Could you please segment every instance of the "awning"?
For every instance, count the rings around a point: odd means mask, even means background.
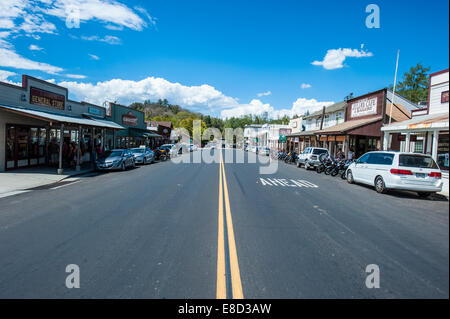
[[[114,129],[126,129],[120,125],[116,123],[111,121],[105,120],[94,118],[89,118],[92,120],[96,122],[98,122],[104,125],[104,127],[106,127]]]
[[[400,122],[393,123],[390,125],[385,126],[380,129],[383,131],[389,132],[416,131],[430,130],[439,129],[449,129],[449,112],[443,113],[427,115],[420,116],[414,117],[412,119]]]
[[[10,106],[0,105],[0,109],[2,109],[14,113],[41,120],[49,122],[67,123],[88,126],[100,127],[118,129],[124,129],[123,127],[113,122],[104,120],[95,120],[86,118],[71,116],[63,115],[41,111],[34,110],[17,107]]]
[[[162,136],[146,129],[134,128],[129,128],[130,135],[137,137],[161,137],[162,139]]]
[[[303,131],[299,133],[297,133],[286,135],[288,137],[297,137],[310,136],[314,136],[318,130],[311,130],[307,131]]]
[[[316,132],[317,135],[323,134],[327,135],[328,134],[344,134],[348,131],[352,130],[371,124],[382,120],[382,117],[377,117],[375,118],[363,119],[359,120],[355,120],[347,121],[337,125],[333,126],[317,131]]]

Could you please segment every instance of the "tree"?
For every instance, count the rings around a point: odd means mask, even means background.
[[[396,93],[415,103],[418,103],[422,101],[427,101],[428,95],[428,73],[431,69],[428,67],[424,67],[420,62],[415,66],[410,68],[409,72],[404,73],[402,81],[397,84]]]

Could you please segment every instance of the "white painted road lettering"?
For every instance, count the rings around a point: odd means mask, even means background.
[[[285,179],[267,178],[260,178],[261,185],[266,186],[271,186],[292,187],[297,187],[314,188],[318,188],[318,186],[308,181],[304,180]]]

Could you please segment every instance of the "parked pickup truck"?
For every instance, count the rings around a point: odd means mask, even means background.
[[[326,148],[308,147],[306,148],[305,148],[303,152],[298,155],[297,163],[297,167],[302,167],[300,166],[304,165],[305,169],[314,168],[318,166],[320,162],[319,160],[319,156],[323,154],[326,154],[326,156],[329,156],[329,152]]]

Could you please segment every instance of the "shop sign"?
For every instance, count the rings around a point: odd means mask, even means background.
[[[48,107],[56,108],[57,109],[64,110],[65,106],[65,97],[66,96],[31,87],[30,90],[30,103],[33,104],[40,105]]]
[[[101,116],[101,111],[99,109],[91,107],[89,107],[88,112],[91,114]]]
[[[377,114],[377,97],[373,98],[368,99],[370,98],[363,99],[356,102],[351,105],[351,118],[358,117],[369,115]]]
[[[283,129],[279,129],[279,135],[290,135],[292,130],[291,129],[287,129],[285,128]]]
[[[131,111],[126,114],[122,115],[122,122],[124,125],[133,126],[137,126],[138,124],[138,119]]]

